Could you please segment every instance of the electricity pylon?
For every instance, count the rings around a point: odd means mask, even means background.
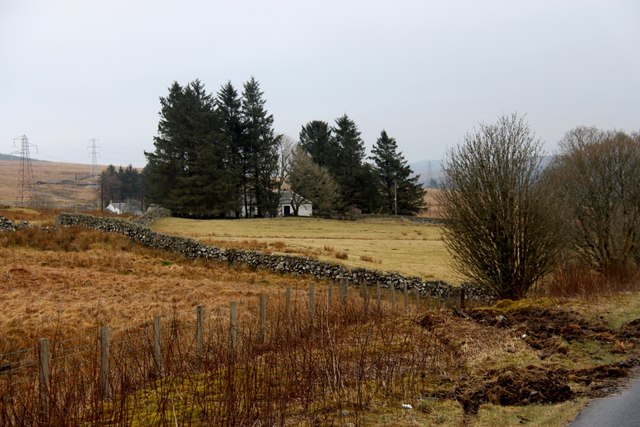
[[[32,164],[30,154],[30,147],[34,147],[38,153],[37,146],[29,143],[28,138],[24,135],[13,139],[14,146],[18,147],[18,140],[20,143],[20,149],[14,152],[13,154],[17,154],[20,158],[16,205],[20,207],[25,207],[25,199],[33,201],[35,198],[35,194],[33,172]]]

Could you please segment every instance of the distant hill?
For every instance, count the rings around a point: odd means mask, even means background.
[[[14,155],[10,154],[6,154],[0,153],[0,160],[4,160],[15,161],[21,160],[21,157],[19,156]],[[37,162],[44,162],[46,161],[32,158],[31,160]]]
[[[4,154],[0,153],[0,160],[20,160],[20,157],[14,155]]]
[[[97,205],[97,186],[95,177],[90,179],[91,165],[87,165],[34,160],[32,163],[33,181],[35,188],[37,204],[41,207],[76,210],[76,205],[79,210],[88,210],[95,209]],[[0,206],[11,206],[15,204],[19,185],[19,176],[20,156],[0,155]],[[30,200],[33,195],[28,195]]]
[[[420,176],[419,182],[426,187],[431,187],[438,186],[441,181],[443,176],[442,161],[440,160],[424,160],[411,163],[409,165],[414,172]],[[549,165],[555,156],[543,156],[540,163],[541,169],[545,169]]]

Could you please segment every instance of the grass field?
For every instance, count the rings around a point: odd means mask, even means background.
[[[193,220],[174,218],[161,219],[152,226],[155,230],[169,234],[186,236],[221,247],[240,247],[270,252],[309,256],[322,260],[341,263],[350,267],[361,267],[418,276],[428,280],[443,280],[458,284],[460,280],[451,269],[448,262],[449,256],[443,244],[439,226],[413,223],[405,220],[382,220],[376,219],[351,222],[306,218],[291,218],[236,220]]]
[[[241,375],[253,362],[260,365],[256,382],[273,361],[296,363],[302,371],[290,380],[297,384],[311,381],[303,369],[322,368],[312,380],[327,394],[296,397],[312,405],[307,408],[292,406],[288,425],[306,425],[309,414],[337,423],[353,421],[354,408],[358,407],[358,422],[367,425],[514,425],[524,420],[531,425],[564,426],[585,403],[592,384],[606,384],[606,379],[590,378],[592,370],[603,364],[615,364],[634,355],[635,342],[615,332],[626,322],[640,316],[640,296],[636,291],[589,299],[546,299],[516,303],[504,302],[492,308],[478,309],[465,318],[448,311],[435,310],[385,315],[359,321],[357,316],[335,324],[322,322],[316,334],[331,333],[323,343],[305,340],[253,353],[236,375],[239,387],[249,379]],[[4,352],[35,345],[36,339],[44,336],[56,341],[93,342],[100,322],[108,322],[115,336],[148,323],[154,315],[193,324],[195,306],[205,305],[208,318],[216,324],[228,321],[228,303],[233,300],[239,301],[241,318],[255,322],[259,292],[267,295],[270,306],[283,299],[284,288],[292,287],[297,301],[304,301],[312,282],[320,293],[326,291],[326,283],[312,279],[279,275],[211,262],[194,261],[135,245],[121,236],[82,229],[67,228],[45,232],[35,228],[13,233],[0,233],[0,292],[3,296],[3,308],[0,312],[0,363]],[[292,218],[279,220],[186,222],[170,219],[160,224],[165,228],[175,220],[175,233],[257,247],[283,253],[296,248],[287,242],[296,240],[307,251],[314,249],[303,245],[307,237],[319,242],[317,248],[329,259],[342,250],[355,259],[356,247],[366,248],[374,236],[381,237],[377,245],[391,245],[396,241],[411,243],[438,242],[437,228],[403,223],[340,223]],[[568,370],[573,374],[566,380],[576,397],[556,404],[500,406],[491,395],[503,389],[496,385],[508,380],[507,392],[541,384]],[[160,395],[169,401],[189,402],[186,388],[171,388],[165,383],[157,388],[135,389],[128,399],[139,399],[131,410],[137,411],[141,425],[151,423],[159,409],[138,396]],[[479,412],[465,414],[458,397],[460,392],[495,400],[479,400]],[[180,385],[192,381],[192,390],[215,386],[215,381],[203,384],[200,376],[191,366],[182,379],[174,378]],[[6,215],[35,216],[35,212],[11,209]],[[390,389],[378,381],[391,373],[394,380]],[[326,373],[338,368],[342,380],[337,383]],[[603,333],[589,325],[595,322],[614,329]],[[363,383],[358,375],[373,372],[380,374]],[[511,323],[501,327],[493,324],[502,316]],[[225,226],[215,232],[208,227],[209,223]],[[348,239],[358,243],[353,249],[344,245]],[[413,410],[402,409],[401,403],[411,403]],[[417,382],[403,375],[420,378],[421,372],[426,376]],[[325,250],[324,245],[339,246],[333,250]],[[210,376],[219,375],[213,367]],[[93,378],[89,369],[85,378]],[[350,415],[340,418],[343,411]]]
[[[238,300],[242,306],[256,301],[259,292],[280,293],[286,285],[298,290],[309,285],[310,279],[297,279],[243,269],[231,269],[223,265],[202,262],[186,263],[180,257],[135,246],[124,237],[86,230],[68,229],[49,234],[27,229],[11,237],[0,234],[0,290],[3,306],[0,312],[0,351],[33,344],[38,337],[71,336],[91,336],[101,322],[106,321],[116,331],[147,322],[155,315],[176,313],[181,316],[192,317],[194,309],[199,304],[207,306],[214,314],[217,308],[228,306],[230,299]]]
[[[424,202],[426,209],[423,213],[422,212],[419,216],[430,218],[441,218],[441,208],[437,199],[439,189],[429,188],[426,192],[424,196]]]

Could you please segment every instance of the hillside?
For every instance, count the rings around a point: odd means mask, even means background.
[[[45,207],[68,209],[75,208],[76,204],[82,210],[93,209],[97,207],[96,179],[89,177],[92,165],[82,164],[46,162],[39,161],[32,162],[34,184],[39,205]],[[12,160],[0,159],[0,205],[15,205],[18,192],[18,188],[20,164],[19,160]],[[100,172],[105,166],[99,166]]]
[[[8,154],[4,154],[0,153],[0,160],[19,160],[20,158],[16,156]]]

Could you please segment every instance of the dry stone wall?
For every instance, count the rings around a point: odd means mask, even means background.
[[[134,223],[139,224],[145,226],[149,226],[155,221],[162,218],[167,217],[173,216],[170,210],[156,205],[150,205],[143,215],[140,216],[133,220]]]
[[[304,257],[261,253],[256,251],[232,249],[223,249],[198,242],[192,239],[165,235],[154,231],[143,225],[116,218],[97,217],[84,214],[59,214],[56,222],[63,226],[82,226],[103,231],[122,234],[134,241],[148,247],[178,253],[192,259],[202,258],[233,264],[241,264],[285,274],[306,275],[322,279],[337,280],[343,276],[356,283],[366,282],[371,285],[379,284],[386,288],[404,289],[405,285],[410,290],[419,289],[421,294],[439,298],[447,298],[455,292],[453,287],[442,281],[424,281],[418,277],[409,277],[394,273],[387,273],[361,268],[351,269],[341,265]],[[470,299],[489,300],[490,296],[478,287],[465,284],[465,296]]]

